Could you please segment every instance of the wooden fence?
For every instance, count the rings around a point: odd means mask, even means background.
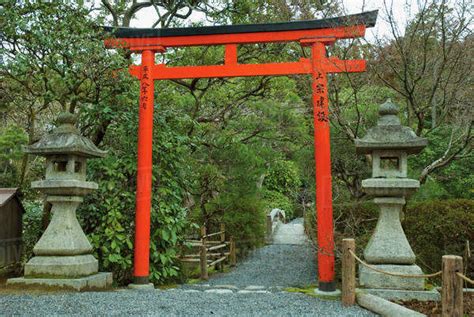
[[[194,252],[190,254],[183,255],[180,259],[183,262],[200,263],[200,278],[206,280],[208,279],[208,268],[215,267],[222,271],[224,268],[224,262],[226,262],[231,266],[236,266],[236,251],[235,242],[232,236],[226,241],[226,232],[224,224],[220,224],[220,231],[208,234],[205,226],[201,227],[200,232],[200,238],[196,240],[187,240],[186,243]]]
[[[424,278],[442,275],[441,301],[442,311],[442,317],[460,317],[464,316],[463,307],[463,281],[474,285],[474,281],[470,279],[463,274],[463,258],[459,256],[449,255],[442,256],[442,270],[436,273],[420,275],[409,275],[386,272],[373,268],[355,255],[355,239],[343,239],[342,266],[342,302],[344,306],[354,305],[356,297],[356,260],[361,264],[380,273],[394,276],[398,276],[410,278]]]

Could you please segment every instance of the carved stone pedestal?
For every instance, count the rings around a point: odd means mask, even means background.
[[[401,225],[400,216],[406,200],[402,197],[381,197],[373,199],[380,209],[380,214],[376,228],[364,252],[364,259],[370,264],[381,270],[389,272],[402,274],[417,275],[423,274],[422,270],[415,263],[415,255],[411,248]],[[368,288],[406,289],[409,290],[422,290],[424,287],[424,279],[420,278],[406,278],[393,276],[382,274],[361,265],[360,266],[360,286]]]
[[[92,254],[92,247],[84,233],[76,217],[76,209],[84,198],[75,196],[49,196],[47,200],[52,204],[52,220],[33,250],[35,255],[25,266],[25,277],[7,280],[9,285],[21,285],[33,287],[44,287],[67,288],[76,290],[99,289],[110,287],[112,283],[112,273],[98,273],[98,262]]]

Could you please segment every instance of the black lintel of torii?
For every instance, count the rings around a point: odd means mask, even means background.
[[[378,10],[374,10],[357,14],[325,19],[297,21],[274,23],[252,24],[231,25],[217,26],[191,27],[158,29],[152,28],[132,28],[104,26],[104,31],[113,33],[116,38],[140,38],[184,36],[227,34],[249,33],[268,32],[276,32],[319,29],[332,28],[348,26],[364,25],[367,27],[374,27],[377,19]]]

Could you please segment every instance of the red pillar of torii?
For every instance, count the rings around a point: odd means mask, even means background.
[[[319,290],[325,292],[335,291],[335,287],[331,165],[330,150],[330,133],[328,105],[327,73],[363,72],[365,68],[365,60],[342,60],[327,56],[326,47],[339,39],[355,38],[364,36],[366,28],[374,26],[377,16],[377,10],[354,15],[328,19],[282,23],[188,28],[162,29],[104,28],[114,34],[116,38],[105,40],[107,48],[122,47],[142,55],[141,65],[129,67],[131,74],[140,80],[138,149],[136,204],[136,224],[134,258],[134,284],[147,284],[149,273],[150,223],[152,179],[152,153],[154,93],[154,80],[221,77],[272,76],[299,74],[312,74],[312,94],[314,117],[314,137],[316,180],[316,198]],[[299,42],[302,46],[311,46],[311,58],[301,58],[298,62],[253,64],[238,64],[237,45],[275,42]],[[224,65],[169,67],[163,64],[155,64],[155,52],[163,53],[170,47],[225,45]]]

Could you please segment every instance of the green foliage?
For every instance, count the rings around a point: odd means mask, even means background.
[[[21,105],[26,104],[31,110],[40,111],[50,108],[60,108],[73,112],[79,106],[101,100],[104,95],[102,89],[113,89],[117,84],[116,78],[117,70],[125,66],[122,55],[106,50],[101,40],[102,32],[97,26],[101,24],[101,17],[91,18],[89,9],[84,3],[71,1],[8,1],[2,4],[2,17],[1,21],[2,37],[0,73],[11,83],[6,87],[11,90],[9,101]]]
[[[208,163],[197,167],[199,182],[195,188],[201,191],[200,202],[195,208],[193,219],[199,225],[205,224],[210,231],[217,231],[220,222],[225,223],[229,235],[233,235],[239,249],[243,252],[263,243],[265,228],[265,207],[257,194],[257,179],[263,170],[263,161],[254,147],[244,144],[224,140],[225,144],[219,144],[219,149],[209,151],[204,154],[210,158]],[[226,137],[225,132],[222,137]]]
[[[277,191],[267,190],[263,190],[262,197],[265,203],[265,207],[267,208],[267,212],[272,209],[277,208],[285,211],[285,215],[287,219],[292,219],[294,216],[294,211],[295,207],[292,201],[288,197],[281,193]]]
[[[451,200],[436,200],[414,203],[408,206],[403,224],[407,237],[418,259],[419,264],[428,272],[437,271],[441,269],[441,256],[450,254],[464,256],[466,248],[466,243],[474,241],[474,200],[453,199]],[[474,262],[465,260],[465,264],[469,266],[468,271],[471,277],[474,277]]]
[[[300,176],[299,171],[297,166],[294,162],[290,161],[279,160],[272,163],[266,176],[264,182],[264,186],[268,189],[272,191],[276,191],[290,197],[295,197],[301,184]]]
[[[226,234],[228,237],[233,236],[237,246],[239,255],[244,255],[250,250],[257,246],[261,246],[264,242],[265,234],[265,220],[266,204],[255,194],[237,195],[229,193],[219,196],[206,206],[206,215],[200,210],[194,210],[193,221],[199,224],[206,224],[208,232],[214,232],[219,231],[219,224],[223,222],[226,226]]]
[[[360,201],[362,202],[350,203],[345,203],[334,205],[334,213],[336,237],[336,244],[339,246],[343,238],[350,237],[355,237],[358,250],[363,250],[367,244],[374,230],[379,214],[378,208],[372,201]]]
[[[437,200],[444,199],[448,199],[452,197],[443,184],[443,182],[440,182],[433,178],[428,178],[426,183],[422,185],[418,191],[413,195],[412,200],[420,202],[423,201]],[[469,193],[469,191],[466,192]]]
[[[236,243],[237,248],[240,249],[240,254],[245,254],[246,251],[254,247],[263,245],[265,234],[265,206],[259,198],[255,195],[248,195],[250,196],[236,197],[227,202],[226,206],[232,205],[232,209],[227,209],[223,215],[222,220],[226,225],[226,230],[230,236],[233,236]],[[223,200],[221,203],[225,203]]]
[[[2,175],[0,183],[0,187],[15,187],[18,183],[20,169],[19,164],[20,159],[23,157],[22,146],[26,145],[28,138],[22,129],[17,126],[0,127],[0,175]]]
[[[357,131],[354,131],[356,135],[360,136],[365,135],[367,129],[371,128],[376,124],[378,117],[378,111],[380,104],[384,103],[389,98],[397,102],[396,95],[390,88],[373,84],[355,88],[350,86],[339,90],[337,103],[341,105],[340,114],[344,120],[357,128]],[[342,78],[336,78],[341,81],[348,80],[347,77],[342,76]],[[333,85],[331,89],[337,89]]]
[[[96,255],[99,260],[101,270],[114,272],[114,280],[121,284],[129,281],[131,276],[133,248],[133,216],[134,196],[132,186],[124,187],[130,182],[134,165],[131,160],[129,165],[124,157],[110,156],[103,159],[90,161],[88,165],[89,173],[98,184],[100,189],[87,197],[79,209],[78,214],[84,229],[94,247]]]
[[[124,285],[130,281],[132,271],[134,222],[136,175],[136,155],[134,143],[138,120],[135,114],[125,114],[122,123],[111,128],[111,135],[104,142],[110,146],[109,155],[103,159],[91,161],[89,165],[90,178],[99,183],[99,190],[88,197],[78,212],[84,228],[94,247],[102,269],[106,271],[112,271],[117,282]],[[183,188],[185,184],[182,175],[186,172],[184,138],[175,133],[173,127],[174,121],[164,111],[155,121],[155,136],[151,225],[150,279],[155,283],[164,283],[177,277],[179,268],[176,258],[179,245],[182,241],[188,224],[186,220],[186,211],[182,206]],[[134,135],[129,138],[116,138],[112,135]]]
[[[406,208],[402,222],[404,230],[412,248],[417,257],[417,263],[427,272],[434,272],[441,269],[441,259],[443,255],[451,254],[463,256],[466,248],[466,241],[474,241],[474,204],[473,200],[453,199],[451,200],[435,200],[411,203]],[[373,202],[360,202],[334,205],[335,231],[336,248],[340,249],[342,238],[356,238],[357,253],[362,254],[375,228],[379,213],[378,208]],[[312,211],[306,215],[305,226],[312,239],[316,238],[315,217]],[[471,260],[468,265],[468,272],[472,276],[474,268]]]
[[[23,201],[23,205],[25,209],[25,213],[23,215],[23,224],[22,247],[22,261],[26,263],[33,255],[33,249],[35,245],[41,236],[43,232],[42,227],[42,215],[43,203]]]
[[[297,164],[293,161],[283,160],[277,160],[271,163],[263,183],[265,189],[263,192],[263,198],[268,205],[268,209],[277,208],[284,210],[286,213],[286,219],[293,219],[295,212],[295,207],[302,182],[300,176],[300,171]]]
[[[378,219],[378,208],[372,201],[361,201],[359,202],[334,204],[333,207],[335,238],[336,248],[340,249],[340,244],[343,238],[352,238],[356,239],[356,244],[358,252],[362,252],[369,240]],[[317,232],[316,223],[316,214],[314,209],[309,209],[305,216],[305,227],[311,238],[316,243]]]
[[[474,156],[472,153],[458,160],[454,160],[447,166],[432,173],[427,180],[427,182],[421,186],[420,193],[417,193],[416,199],[420,199],[424,198],[431,199],[459,198],[474,199],[474,173],[472,173],[472,166],[474,166]],[[433,131],[426,136],[428,140],[428,145],[421,153],[416,156],[409,158],[410,168],[415,171],[411,176],[416,178],[419,171],[425,166],[443,156],[445,151],[450,141],[450,135],[453,128],[455,130],[453,138],[459,138],[462,131],[456,131],[456,127],[444,126]]]

